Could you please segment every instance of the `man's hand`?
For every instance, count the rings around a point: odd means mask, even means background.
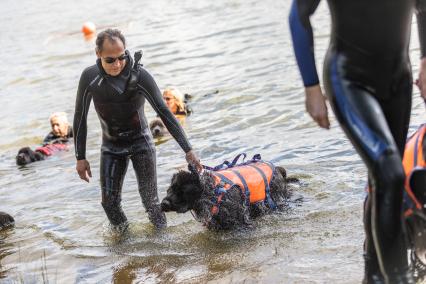
[[[420,64],[419,76],[417,80],[416,79],[416,84],[420,90],[421,95],[426,101],[426,58],[422,58]]]
[[[308,87],[305,88],[305,93],[306,97],[305,102],[306,109],[309,114],[318,125],[323,128],[329,129],[330,123],[328,119],[327,108],[325,101],[327,99],[323,96],[322,91],[319,85]],[[425,86],[426,88],[426,83]]]
[[[186,155],[186,161],[191,165],[196,168],[198,172],[201,172],[203,170],[203,166],[201,165],[200,161],[192,149],[191,151],[187,152]]]
[[[87,181],[85,182],[89,182],[89,177],[91,178],[92,176],[89,163],[87,160],[83,159],[84,160],[77,160],[76,169],[81,179]]]

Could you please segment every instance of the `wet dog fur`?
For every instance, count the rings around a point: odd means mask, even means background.
[[[426,207],[422,211],[422,215],[414,214],[410,216],[405,219],[408,236],[409,241],[411,249],[411,262],[414,269],[416,279],[419,282],[426,279]],[[418,201],[426,206],[426,172],[425,171],[421,172],[417,172],[411,176],[411,186],[413,193],[416,197]]]
[[[201,176],[193,172],[181,171],[173,175],[170,186],[167,191],[167,196],[161,201],[161,207],[164,212],[174,211],[178,213],[184,213],[192,209],[194,217],[199,221],[204,223],[209,229],[220,230],[227,230],[251,224],[252,219],[264,214],[271,213],[273,210],[263,203],[258,203],[247,206],[239,186],[234,186],[227,190],[226,198],[222,201],[218,214],[212,215],[211,210],[215,200],[214,187],[214,179],[211,173],[205,171]],[[276,167],[270,185],[270,191],[271,197],[277,206],[277,209],[282,211],[288,208],[288,201],[292,193],[286,185],[297,180],[287,178],[286,170],[281,167]]]
[[[46,158],[45,157],[41,152],[35,151],[28,147],[24,147],[19,150],[17,155],[16,158],[16,164],[19,165],[24,165],[37,161],[43,160]]]
[[[159,138],[164,136],[168,134],[168,131],[161,119],[157,118],[156,118],[150,122],[149,125],[150,130],[153,137],[155,138]]]
[[[4,212],[0,212],[0,230],[10,227],[12,227],[14,224],[14,220],[12,216]]]

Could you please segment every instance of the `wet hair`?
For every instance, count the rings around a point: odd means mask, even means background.
[[[111,29],[109,28],[99,33],[96,40],[96,49],[100,52],[102,51],[104,42],[107,39],[112,42],[114,42],[118,40],[121,40],[125,49],[126,45],[125,38],[121,31],[117,29]]]
[[[175,100],[175,104],[177,105],[177,113],[186,113],[186,109],[184,100],[184,96],[180,91],[180,90],[175,87],[167,87],[163,92],[163,96],[168,95],[166,94],[171,94]]]
[[[66,112],[55,112],[50,115],[49,119],[50,123],[53,118],[57,118],[63,122],[67,124],[68,124],[68,121]]]

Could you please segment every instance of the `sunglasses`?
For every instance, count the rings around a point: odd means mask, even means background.
[[[111,64],[115,62],[118,58],[119,61],[122,61],[128,58],[128,55],[127,54],[123,54],[118,57],[107,57],[103,58],[104,60],[107,64]]]

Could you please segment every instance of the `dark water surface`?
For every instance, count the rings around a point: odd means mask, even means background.
[[[196,283],[200,282],[225,283],[359,283],[362,277],[362,206],[366,176],[364,167],[332,117],[332,129],[328,131],[318,129],[304,111],[304,97],[300,79],[293,56],[287,22],[290,1],[205,1],[176,0],[138,1],[56,1],[2,0],[0,70],[0,210],[11,213],[16,218],[16,227],[0,234],[0,283],[111,283]],[[100,126],[92,105],[89,115],[88,156],[94,176],[89,184],[80,181],[74,171],[75,161],[73,151],[21,168],[15,167],[14,156],[20,147],[37,145],[49,130],[48,117],[52,111],[67,111],[71,120],[80,72],[95,61],[94,41],[85,41],[79,32],[82,23],[90,19],[99,26],[117,26],[125,32],[131,52],[144,49],[144,65],[155,77],[161,89],[172,84],[193,95],[192,106],[195,113],[186,122],[185,128],[192,143],[205,164],[214,165],[241,152],[261,153],[263,157],[287,168],[289,173],[300,178],[305,184],[298,189],[306,200],[289,214],[267,216],[255,221],[255,228],[248,231],[220,233],[207,231],[189,215],[167,214],[169,226],[163,233],[156,233],[149,223],[137,192],[137,184],[133,170],[129,169],[123,189],[123,207],[131,222],[130,238],[123,240],[109,231],[106,218],[100,203],[99,167]],[[185,165],[183,152],[172,139],[157,146],[159,194],[163,198],[172,173]],[[328,39],[330,17],[323,3],[314,18],[315,26],[317,61],[320,70]],[[424,120],[424,108],[416,90],[413,108],[412,130]],[[412,58],[413,68],[417,72],[419,54],[416,30],[413,30]],[[151,107],[147,106],[148,117],[155,117]]]

